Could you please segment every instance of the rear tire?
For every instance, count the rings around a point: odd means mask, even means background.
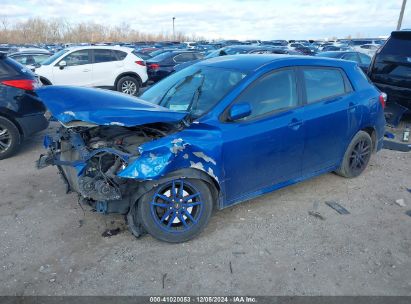
[[[137,222],[141,224],[145,231],[158,240],[174,243],[184,242],[192,239],[202,232],[208,223],[212,213],[213,205],[213,196],[207,183],[197,179],[176,179],[159,185],[142,196],[137,203],[138,207],[131,210],[133,216],[137,216]]]
[[[340,168],[335,172],[339,175],[347,178],[351,178],[359,176],[366,168],[368,164],[372,154],[373,146],[372,140],[370,136],[367,132],[363,131],[359,131],[354,137],[348,147],[346,151]]]
[[[16,153],[20,145],[21,141],[21,136],[19,131],[16,125],[12,122],[6,118],[0,116],[0,160],[5,159],[11,156]]]
[[[141,84],[140,86],[140,82],[137,78],[130,76],[126,76],[121,78],[120,78],[118,82],[117,83],[117,91],[130,95],[136,96],[138,94]]]

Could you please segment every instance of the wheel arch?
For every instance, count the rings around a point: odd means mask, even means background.
[[[118,83],[121,78],[129,76],[135,78],[139,81],[140,86],[142,86],[142,80],[138,73],[134,72],[124,72],[120,74],[116,77],[114,84],[114,87],[117,88]]]
[[[375,152],[377,147],[377,141],[376,132],[375,128],[371,126],[368,126],[363,128],[359,131],[363,131],[367,133],[368,133],[371,138],[372,142],[372,148],[373,152]]]
[[[160,179],[143,181],[138,183],[137,190],[130,201],[130,207],[137,203],[142,196],[146,193],[150,191],[155,187],[160,184],[165,183],[174,179],[179,178],[187,179],[188,178],[199,179],[203,181],[209,185],[217,208],[220,206],[219,201],[220,193],[221,189],[220,185],[217,180],[206,172],[198,169],[192,168],[184,168],[169,173]]]
[[[52,85],[51,81],[45,77],[43,76],[39,76],[39,78],[43,85]]]
[[[10,110],[3,108],[0,107],[0,117],[3,117],[7,119],[13,123],[17,128],[21,136],[21,138],[22,140],[24,136],[24,132],[21,126],[14,117],[13,113]]]

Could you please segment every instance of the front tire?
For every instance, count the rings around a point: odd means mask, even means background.
[[[136,96],[138,94],[140,87],[140,83],[138,79],[134,77],[129,76],[125,76],[125,77],[120,78],[117,84],[117,91],[130,95]]]
[[[195,237],[202,232],[208,223],[212,213],[213,205],[213,197],[209,187],[205,182],[197,179],[175,179],[157,186],[142,196],[138,203],[137,208],[134,208],[130,211],[138,213],[133,215],[138,217],[137,222],[142,224],[143,228],[151,235],[160,240],[172,243],[178,243],[187,241]]]
[[[359,131],[354,137],[348,147],[346,151],[340,168],[335,172],[339,175],[347,178],[351,178],[359,176],[366,168],[368,164],[371,157],[373,146],[372,140],[370,136],[367,132],[363,131]]]
[[[0,116],[0,160],[5,159],[15,154],[19,147],[20,146],[21,138],[19,131],[17,127],[14,123],[9,120],[5,118]]]

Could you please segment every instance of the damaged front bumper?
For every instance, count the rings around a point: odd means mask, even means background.
[[[128,200],[124,197],[126,181],[116,176],[117,172],[125,168],[130,161],[137,156],[109,147],[104,147],[92,150],[88,149],[80,133],[71,132],[65,128],[61,128],[54,137],[46,135],[44,139],[44,146],[48,150],[47,154],[41,154],[36,164],[38,169],[41,169],[51,165],[56,166],[66,186],[66,191],[79,193],[83,201],[86,201],[94,207],[99,212],[105,213],[114,212],[123,213],[127,212],[129,204]],[[102,167],[95,167],[96,162],[102,163]],[[110,201],[115,201],[115,205],[110,205]]]

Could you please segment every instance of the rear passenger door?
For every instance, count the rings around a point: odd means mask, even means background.
[[[304,67],[299,70],[299,74],[302,80],[303,86],[303,98],[305,102],[304,111],[305,146],[303,155],[302,168],[302,172],[303,176],[310,175],[337,165],[340,161],[345,150],[350,132],[350,118],[351,112],[356,110],[355,104],[351,102],[352,92],[352,88],[348,81],[347,77],[341,69],[328,67]]]
[[[93,71],[92,76],[93,82],[93,86],[98,87],[105,87],[114,86],[115,78],[119,74],[118,70],[122,68],[124,64],[123,60],[127,55],[127,53],[121,51],[117,51],[108,49],[93,49]]]

